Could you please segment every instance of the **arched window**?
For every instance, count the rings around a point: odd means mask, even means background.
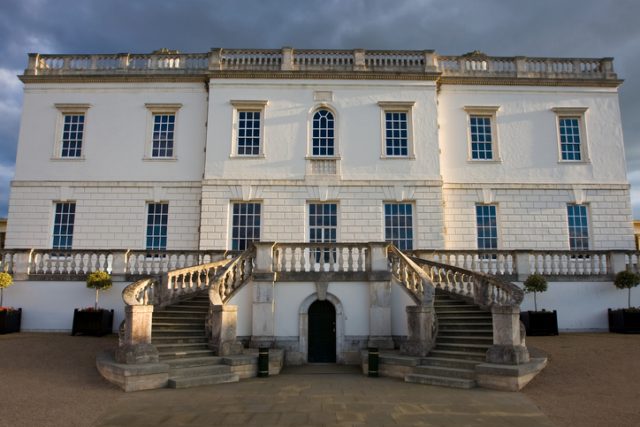
[[[312,127],[312,156],[335,156],[335,135],[334,137],[335,125],[334,114],[330,111],[326,109],[320,109],[314,113]]]

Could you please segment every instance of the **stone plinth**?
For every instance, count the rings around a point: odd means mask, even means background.
[[[406,309],[407,314],[408,332],[407,340],[401,346],[401,352],[406,355],[423,357],[427,355],[433,347],[435,343],[435,338],[433,333],[434,325],[434,309],[429,306],[407,306]]]

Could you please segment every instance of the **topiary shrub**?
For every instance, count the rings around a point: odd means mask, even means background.
[[[613,284],[619,289],[628,289],[628,309],[631,309],[631,289],[639,284],[640,284],[640,275],[630,271],[625,270],[616,274]]]
[[[524,284],[524,290],[527,294],[533,292],[534,296],[534,306],[536,312],[537,310],[537,300],[536,296],[538,292],[542,293],[547,291],[548,287],[547,281],[543,275],[536,273],[527,277],[523,284]]]
[[[99,291],[106,290],[112,287],[112,281],[111,277],[108,272],[102,271],[95,271],[87,276],[86,284],[87,288],[95,289],[96,293],[94,310],[98,310]]]
[[[0,307],[4,306],[3,305],[3,292],[5,288],[7,288],[13,284],[13,279],[11,274],[4,272],[0,272]]]

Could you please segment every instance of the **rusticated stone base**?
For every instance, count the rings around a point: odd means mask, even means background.
[[[118,348],[115,353],[115,360],[117,363],[134,365],[135,364],[159,363],[159,357],[157,349],[151,344],[132,344],[130,345],[125,345]]]
[[[530,362],[529,352],[526,347],[521,345],[517,346],[501,345],[492,345],[487,352],[487,362],[491,364],[514,365],[518,365]]]

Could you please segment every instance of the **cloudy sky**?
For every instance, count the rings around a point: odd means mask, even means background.
[[[637,22],[640,15],[640,0],[321,0],[231,0],[0,0],[0,217],[6,216],[10,181],[13,176],[20,118],[22,84],[16,77],[26,66],[28,52],[49,53],[147,53],[162,47],[188,52],[206,52],[212,47],[243,48],[276,48],[287,46],[302,48],[433,49],[442,54],[462,54],[476,49],[495,56],[523,55],[528,56],[615,57],[615,71],[627,82],[619,89],[629,174],[635,218],[640,218],[640,28]]]

